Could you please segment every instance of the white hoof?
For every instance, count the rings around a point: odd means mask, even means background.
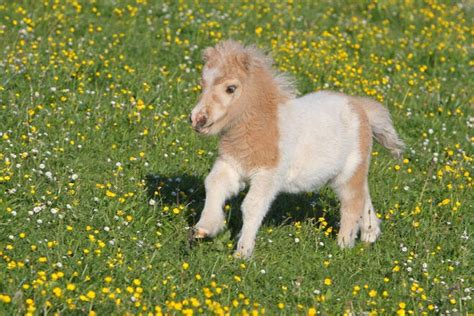
[[[218,233],[224,229],[225,225],[224,221],[222,219],[222,221],[210,223],[203,223],[199,222],[196,224],[194,229],[197,236],[195,237],[198,238],[211,237],[215,237]],[[201,235],[204,237],[197,237]]]
[[[201,228],[196,228],[195,227],[194,232],[192,237],[195,239],[201,239],[205,238],[209,235],[207,231]]]
[[[361,240],[364,242],[372,243],[376,241],[381,232],[379,227],[375,227],[368,230],[366,230],[362,229],[361,234]]]
[[[237,248],[234,253],[234,256],[235,258],[246,259],[250,258],[253,252],[255,244],[254,242],[244,242],[240,240],[239,241],[237,245]]]
[[[351,248],[354,246],[355,242],[355,237],[344,236],[338,235],[337,241],[340,248]]]

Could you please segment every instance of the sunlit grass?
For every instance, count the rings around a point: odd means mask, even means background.
[[[472,13],[466,3],[447,4],[430,1],[336,1],[278,1],[195,3],[191,1],[103,1],[2,1],[0,9],[0,314],[94,313],[233,314],[311,314],[373,313],[402,314],[466,313],[472,305],[472,185],[473,105],[472,46]],[[382,222],[382,237],[371,247],[358,242],[354,249],[342,251],[337,246],[338,202],[329,188],[313,194],[279,197],[260,232],[255,253],[250,261],[233,260],[232,253],[240,222],[240,196],[225,206],[230,228],[213,240],[188,245],[188,227],[193,224],[204,203],[203,180],[217,155],[216,140],[195,136],[186,119],[200,92],[201,49],[228,37],[258,46],[271,53],[279,70],[291,73],[301,94],[323,89],[370,96],[386,104],[407,147],[403,159],[395,162],[378,144],[374,149],[369,179],[373,200]]]

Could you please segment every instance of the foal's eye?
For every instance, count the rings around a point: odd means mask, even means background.
[[[233,94],[237,88],[235,85],[229,85],[231,86],[227,86],[226,91],[226,93],[231,94]]]

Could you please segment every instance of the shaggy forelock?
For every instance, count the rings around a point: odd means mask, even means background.
[[[256,67],[266,67],[271,68],[273,61],[271,57],[267,55],[263,52],[253,45],[249,46],[245,46],[240,43],[236,41],[230,40],[229,40],[218,43],[215,48],[221,57],[224,61],[227,59],[245,55],[248,56],[251,66]]]
[[[225,66],[235,64],[235,60],[244,60],[248,67],[250,72],[257,70],[262,68],[270,73],[283,94],[288,97],[291,98],[295,97],[296,91],[292,78],[285,74],[280,73],[272,68],[273,60],[271,56],[260,49],[253,45],[245,46],[238,42],[233,40],[227,40],[219,43],[214,47],[206,49],[204,52],[204,58],[208,66],[213,66],[217,64]]]

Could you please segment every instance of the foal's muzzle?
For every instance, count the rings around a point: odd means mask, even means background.
[[[206,115],[202,113],[199,113],[193,118],[191,114],[189,118],[190,120],[190,122],[194,130],[198,132],[201,132],[203,128],[207,127],[209,127],[205,125],[209,122],[207,115]]]

